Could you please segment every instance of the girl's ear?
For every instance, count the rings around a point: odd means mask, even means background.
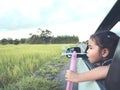
[[[104,58],[108,56],[109,54],[109,50],[106,48],[105,47],[102,51],[102,55]]]

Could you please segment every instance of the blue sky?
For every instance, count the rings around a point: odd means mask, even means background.
[[[106,15],[112,7],[116,1],[117,0],[0,0],[0,39],[3,38],[20,38],[29,37],[29,33],[36,33],[38,28],[40,28],[44,30],[46,29],[51,30],[54,36],[61,35],[75,35],[79,36],[80,40],[80,41],[87,40],[91,34],[95,32],[95,31]]]

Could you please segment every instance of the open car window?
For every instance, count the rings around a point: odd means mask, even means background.
[[[110,30],[115,33],[120,37],[120,21]]]

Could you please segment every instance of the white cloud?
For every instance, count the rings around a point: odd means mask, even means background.
[[[3,30],[0,32],[0,39],[7,38],[18,39],[25,38],[29,38],[30,37],[30,33],[35,34],[37,33],[37,28],[29,28],[27,29],[22,29],[9,31]]]
[[[54,2],[54,0],[0,0],[0,13],[1,15],[0,16],[4,16],[3,15],[8,13],[9,12],[13,10],[17,10],[18,11],[23,15],[28,18],[33,18],[31,19],[36,20],[40,19],[41,15],[40,17],[40,12],[43,8],[47,8],[51,7]]]
[[[52,31],[53,35],[57,36],[58,35],[75,35],[79,36],[80,41],[88,40],[90,35],[93,34],[101,22],[103,18],[99,18],[98,20],[98,17],[96,17],[94,18],[86,19],[75,22],[70,22],[66,24],[53,24],[45,26],[46,28]]]
[[[34,21],[42,22],[37,26],[39,27],[43,29],[48,29],[52,31],[53,35],[77,35],[80,37],[80,41],[82,41],[88,39],[91,34],[95,32],[95,31],[106,15],[112,7],[116,1],[117,0],[102,0],[104,1],[98,0],[57,0],[0,0],[0,18],[12,10],[18,10],[22,15],[30,20],[31,19]],[[2,32],[0,32],[0,36],[1,38],[6,36],[7,37],[19,38],[24,37],[28,37],[30,32],[31,33],[32,33],[37,31],[37,27],[36,28],[26,29],[19,29],[15,31],[11,30]],[[44,12],[46,13],[41,13]],[[47,10],[49,11],[46,11]]]
[[[57,12],[55,12],[49,16],[48,21],[51,22],[62,22],[68,20],[72,19],[71,18],[71,15],[68,15],[64,9],[63,7],[59,9],[58,8]]]

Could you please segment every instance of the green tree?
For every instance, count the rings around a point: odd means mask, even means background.
[[[4,37],[1,41],[1,44],[5,45],[8,44],[8,40],[5,38]]]
[[[47,29],[45,30],[41,30],[40,38],[42,39],[44,43],[50,43],[52,38],[51,34],[53,33],[49,30]]]
[[[15,45],[17,45],[21,42],[17,39],[15,39],[14,42]]]
[[[8,38],[8,42],[9,44],[13,44],[13,42],[14,42],[12,38]]]
[[[74,36],[70,36],[64,35],[66,36],[59,36],[55,37],[52,39],[52,43],[61,43],[59,44],[66,43],[75,43],[79,42],[79,38],[78,37],[73,35]]]
[[[22,44],[26,43],[26,39],[25,38],[21,38],[20,43]]]
[[[51,43],[52,38],[51,34],[53,33],[49,30],[48,29],[44,30],[41,30],[43,29],[38,28],[37,34],[34,34],[30,33],[30,37],[31,36],[28,41],[29,43],[34,44],[42,44]]]

